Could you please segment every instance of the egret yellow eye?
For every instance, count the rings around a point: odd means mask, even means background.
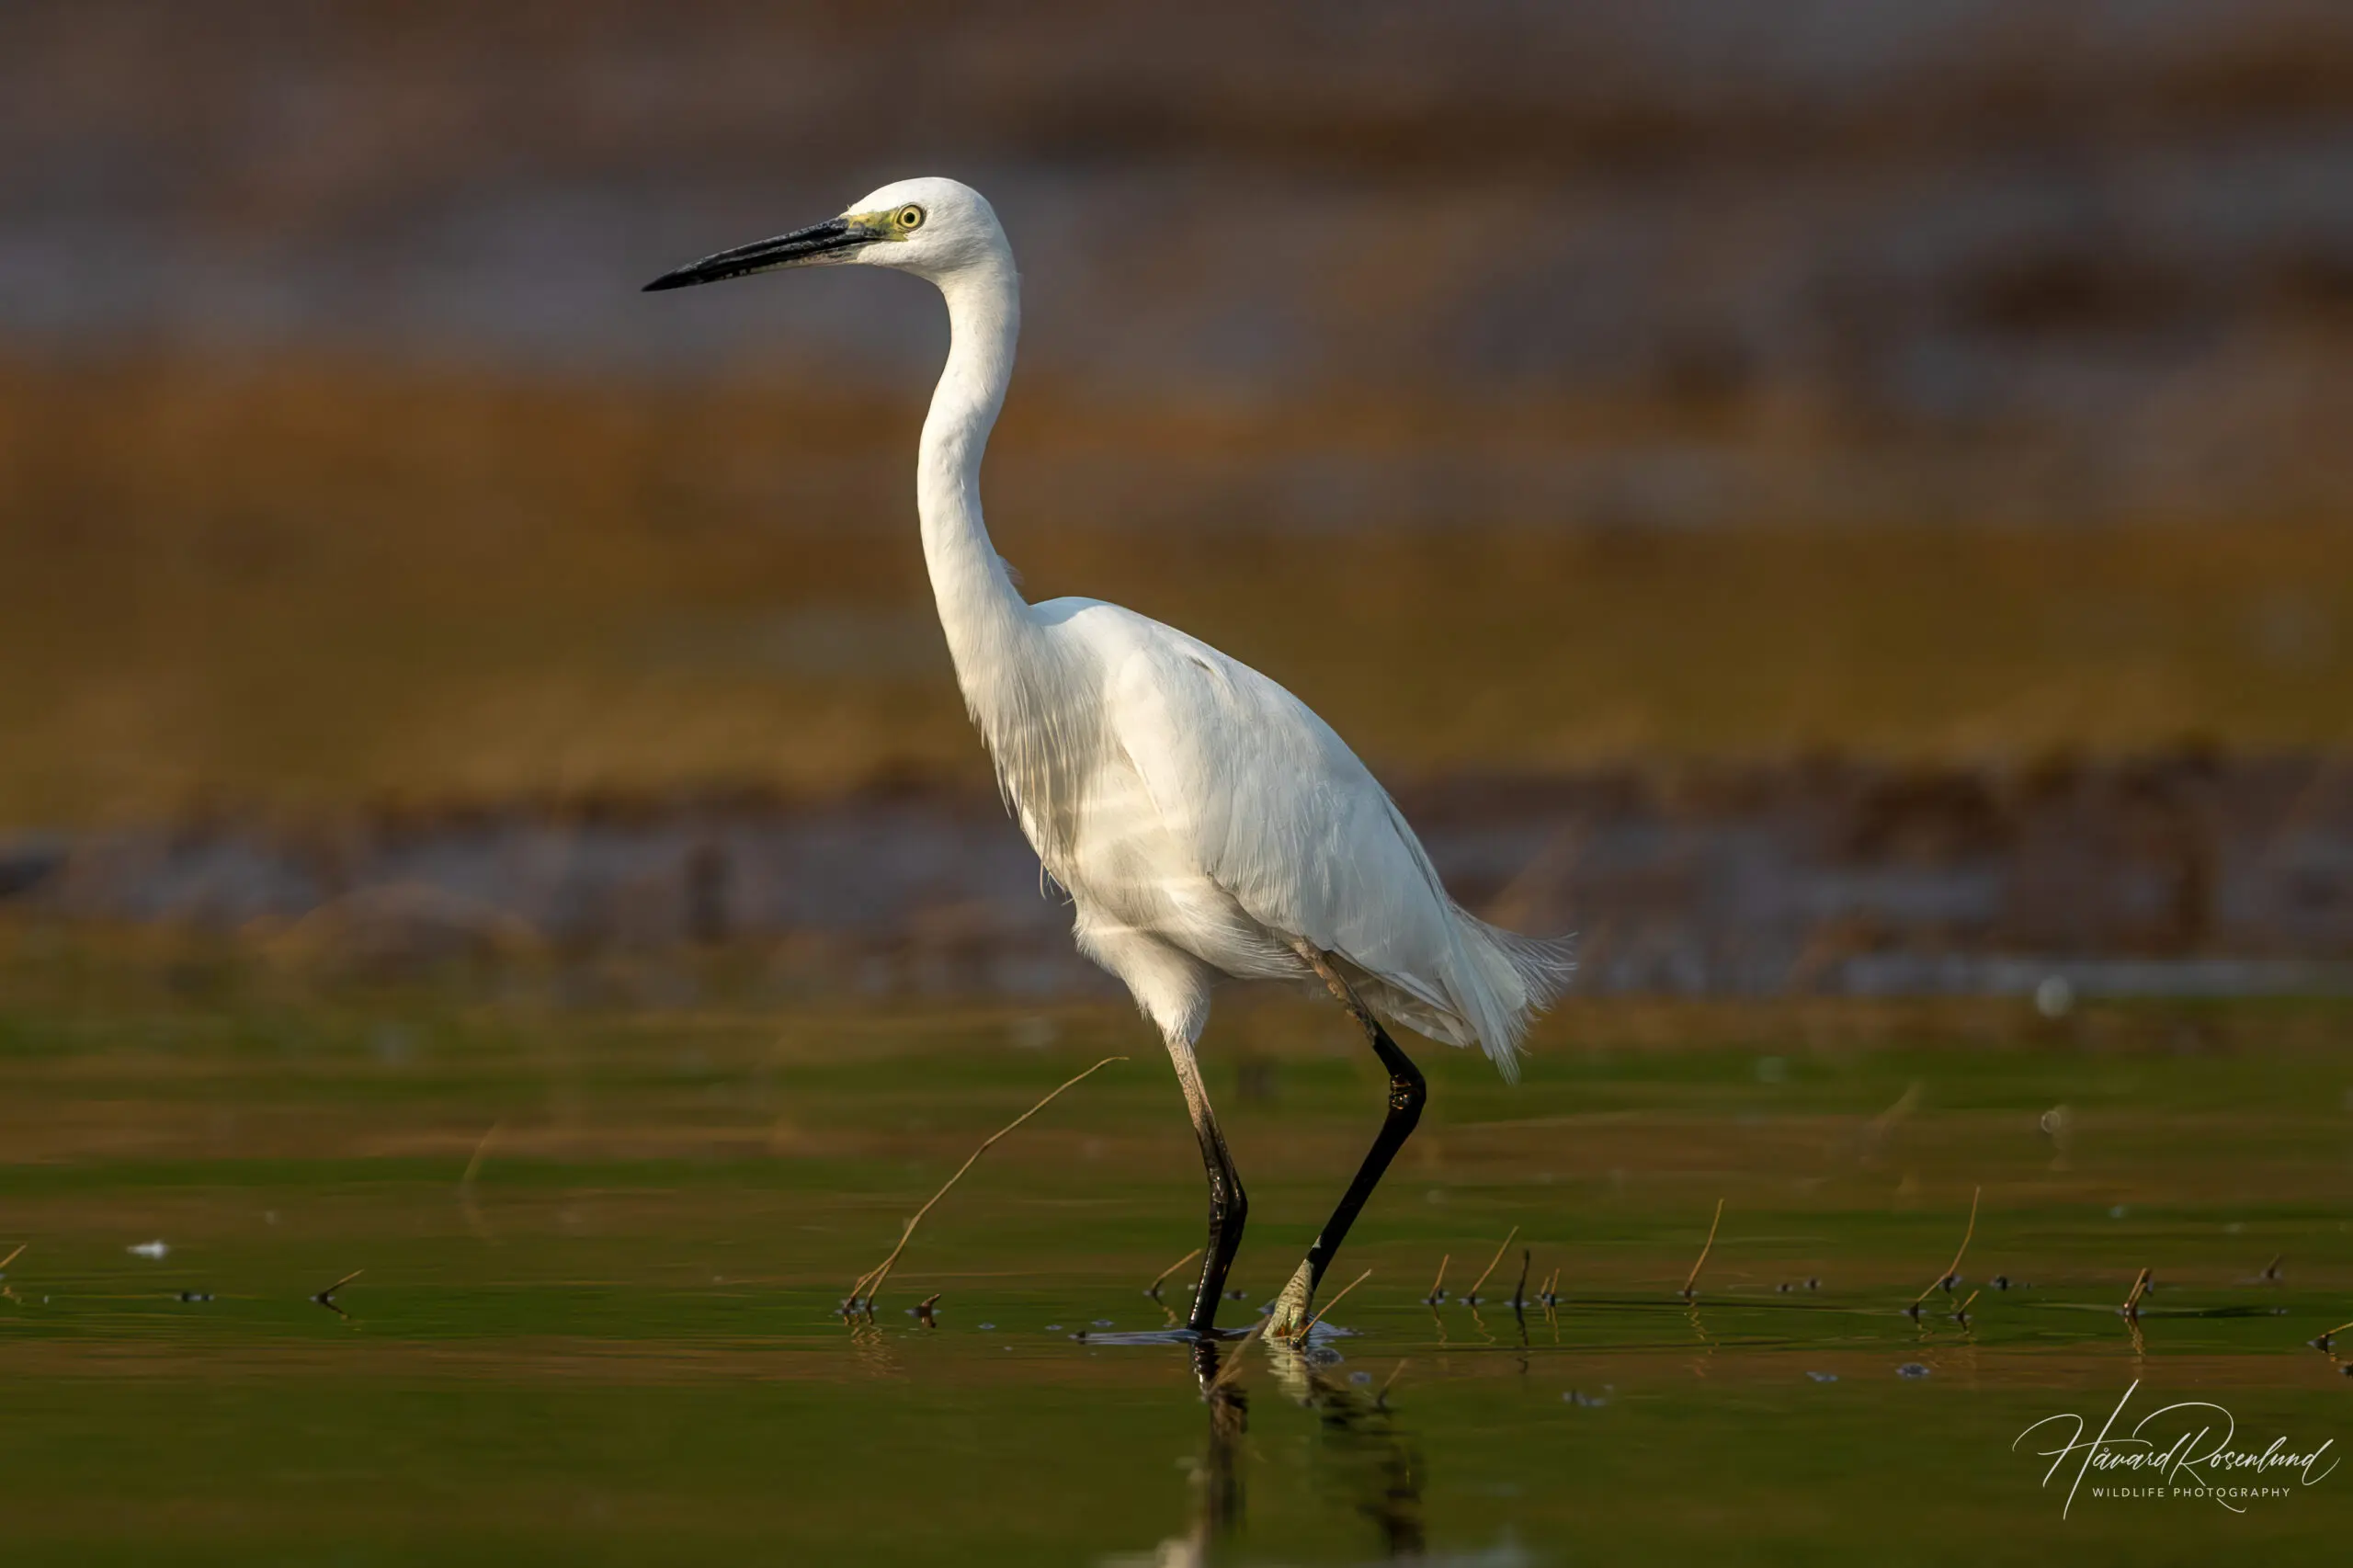
[[[902,233],[914,231],[921,225],[925,218],[924,210],[918,206],[910,204],[897,210],[893,216],[893,223]]]

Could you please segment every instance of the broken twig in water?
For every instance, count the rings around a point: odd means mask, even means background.
[[[2152,1282],[2152,1269],[2144,1266],[2139,1272],[2127,1299],[2120,1310],[2126,1318],[2137,1321],[2141,1303]]]
[[[1336,1294],[1292,1337],[1296,1342],[1305,1344],[1314,1326],[1322,1322],[1326,1312],[1351,1290],[1369,1278],[1372,1270],[1368,1268]]]
[[[1466,1303],[1474,1306],[1480,1303],[1478,1291],[1503,1256],[1517,1235],[1518,1227],[1514,1226],[1506,1237],[1488,1265],[1463,1297]]]
[[[1725,1200],[1721,1197],[1716,1206],[1713,1219],[1700,1255],[1694,1264],[1680,1292],[1680,1298],[1688,1303],[1694,1299],[1697,1280],[1710,1255],[1720,1226]]]
[[[899,1241],[882,1263],[854,1283],[844,1307],[854,1312],[862,1305],[870,1312],[873,1299],[922,1220],[990,1147],[1029,1119],[1065,1091],[1110,1063],[1126,1061],[1127,1057],[1115,1055],[1102,1060],[1062,1084],[1015,1119],[983,1142],[947,1182],[906,1222]]]
[[[1532,1257],[1532,1251],[1523,1248],[1523,1267],[1509,1304],[1517,1311],[1523,1310],[1526,1303],[1526,1293],[1525,1289]]]
[[[1143,1292],[1148,1298],[1159,1300],[1161,1287],[1166,1278],[1202,1254],[1204,1248],[1197,1247],[1163,1270],[1150,1284]]]
[[[1956,1280],[1959,1267],[1973,1236],[1974,1226],[1978,1214],[1983,1185],[1973,1191],[1972,1208],[1965,1234],[1951,1264],[1915,1298],[1909,1310],[1915,1317],[1922,1302],[1938,1289],[1943,1288],[1949,1290]]]
[[[335,1300],[335,1293],[366,1272],[364,1268],[352,1271],[311,1297],[312,1301],[343,1316],[348,1316]]]
[[[2336,1335],[2348,1329],[2353,1329],[2353,1322],[2347,1322],[2325,1332],[2310,1342],[2313,1346],[2325,1351],[2330,1349]]]
[[[4,1270],[9,1266],[26,1250],[29,1244],[18,1244],[6,1257],[0,1257],[0,1270]]]
[[[1443,1282],[1450,1259],[1450,1254],[1442,1255],[1441,1261],[1429,1293],[1425,1297],[1425,1303],[1433,1306],[1438,1305],[1445,1300]]]

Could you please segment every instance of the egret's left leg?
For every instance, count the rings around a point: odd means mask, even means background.
[[[1388,1108],[1384,1121],[1356,1176],[1276,1303],[1266,1333],[1285,1338],[1301,1333],[1309,1322],[1314,1293],[1358,1214],[1417,1123],[1427,1095],[1424,1077],[1324,954],[1302,942],[1297,949],[1359,1025],[1390,1075]]]

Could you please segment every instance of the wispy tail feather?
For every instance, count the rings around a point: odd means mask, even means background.
[[[1452,987],[1465,1024],[1507,1082],[1518,1079],[1518,1047],[1533,1019],[1568,989],[1575,968],[1572,937],[1537,938],[1508,931],[1481,920],[1456,905],[1452,908],[1466,971]]]
[[[1483,922],[1449,902],[1451,952],[1435,979],[1372,971],[1336,953],[1343,971],[1375,1011],[1433,1039],[1459,1046],[1480,1045],[1507,1082],[1518,1081],[1519,1044],[1533,1018],[1567,989],[1574,970],[1571,938],[1531,938]]]

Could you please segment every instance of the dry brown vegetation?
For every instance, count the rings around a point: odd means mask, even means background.
[[[197,370],[153,365],[0,374],[0,821],[70,823],[172,813],[219,798],[278,806],[756,783],[825,791],[909,773],[975,780],[983,774],[932,627],[904,475],[916,407],[734,386],[620,391],[322,364]],[[1283,678],[1397,777],[1470,767],[1529,770],[1648,756],[1774,756],[1826,747],[1908,759],[2019,757],[2055,748],[2119,753],[2197,739],[2236,749],[2336,748],[2353,714],[2353,542],[2328,518],[2071,528],[1773,526],[1688,531],[1583,527],[1575,517],[1466,517],[1450,528],[1296,528],[1251,481],[1280,449],[1381,450],[1405,415],[1293,411],[1278,435],[1225,410],[1100,411],[1045,389],[1026,390],[1002,437],[992,488],[998,540],[1036,597],[1097,594],[1181,624]],[[1155,469],[1223,475],[1198,520],[1106,525],[1094,498]],[[1487,439],[1540,442],[1540,421]]]

